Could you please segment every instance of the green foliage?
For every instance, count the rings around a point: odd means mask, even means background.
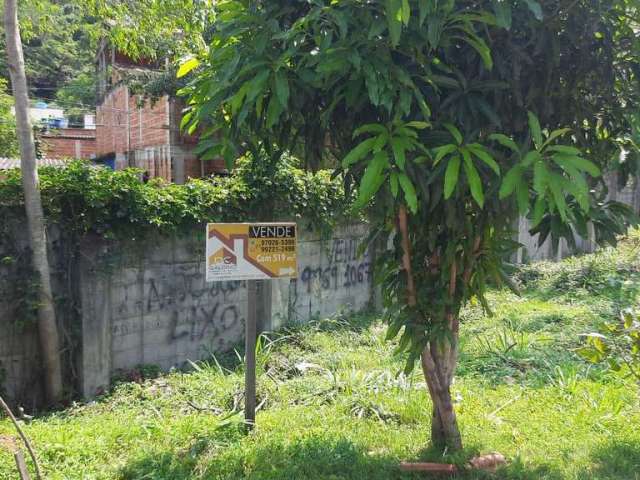
[[[375,225],[394,245],[378,266],[390,324],[389,337],[400,335],[399,350],[409,353],[409,369],[428,343],[455,342],[455,322],[461,307],[474,297],[489,310],[485,295],[489,284],[509,284],[506,259],[519,246],[512,239],[512,224],[518,215],[529,215],[541,240],[566,238],[571,245],[576,232],[585,236],[589,221],[594,225],[597,241],[615,243],[616,235],[628,226],[630,209],[602,201],[607,191],[600,173],[620,167],[620,150],[632,137],[632,116],[638,96],[637,77],[640,53],[636,39],[639,11],[631,2],[617,0],[602,8],[598,2],[559,0],[543,5],[536,1],[431,2],[406,0],[288,2],[283,0],[253,3],[228,0],[217,3],[209,51],[184,64],[183,72],[193,79],[182,91],[189,101],[183,125],[188,132],[203,132],[202,153],[232,160],[236,151],[265,149],[272,157],[287,151],[298,153],[312,168],[329,160],[340,166],[348,186],[357,190],[356,208],[368,207]],[[399,210],[410,211],[408,235],[418,306],[405,306],[409,282],[401,261],[405,254],[396,227]]]
[[[20,3],[19,19],[22,32],[26,75],[29,81],[30,93],[33,97],[50,102],[58,102],[72,114],[86,113],[91,110],[95,104],[95,69],[94,64],[96,45],[93,37],[98,25],[94,18],[87,16],[84,3],[77,1],[28,0]],[[3,34],[0,38],[0,78],[9,79],[9,75],[4,44],[5,40]]]
[[[588,361],[595,363],[601,363],[606,362],[612,370],[617,371],[624,369],[630,373],[640,384],[640,323],[636,314],[629,309],[621,313],[618,322],[606,322],[599,331],[583,334],[586,344],[577,350],[580,355]]]
[[[185,55],[203,52],[206,47],[205,40],[214,12],[214,0],[84,0],[77,3],[87,14],[100,19],[100,23],[93,33],[94,37],[104,37],[120,51],[135,59],[169,60],[174,61]]]
[[[16,131],[15,118],[11,111],[13,104],[13,98],[7,92],[7,82],[0,78],[0,157],[14,157],[18,155],[19,151],[19,146]]]
[[[63,169],[49,167],[40,169],[40,177],[43,206],[48,222],[58,224],[65,233],[79,239],[89,233],[95,233],[107,238],[138,238],[151,231],[181,234],[207,222],[289,219],[293,220],[303,219],[317,229],[328,229],[343,216],[346,199],[340,184],[323,171],[313,174],[307,173],[295,166],[295,159],[284,158],[269,170],[265,169],[266,162],[254,161],[248,156],[239,161],[237,169],[231,177],[192,180],[185,185],[167,184],[157,181],[142,183],[137,170],[113,171],[108,169],[91,167],[83,162],[73,162]],[[4,218],[21,217],[23,207],[19,171],[13,170],[0,180],[0,212]]]

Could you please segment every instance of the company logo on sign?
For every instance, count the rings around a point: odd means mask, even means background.
[[[289,223],[252,224],[242,223],[238,224],[207,224],[206,267],[206,277],[208,281],[245,280],[291,277],[297,277],[297,252],[296,224]]]

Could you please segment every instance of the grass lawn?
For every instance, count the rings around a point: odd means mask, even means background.
[[[408,377],[398,376],[404,360],[394,355],[394,345],[384,341],[385,329],[376,316],[366,315],[334,318],[283,331],[264,341],[259,353],[259,403],[263,403],[254,434],[244,435],[240,415],[230,414],[241,402],[243,371],[234,355],[197,365],[191,373],[176,372],[139,383],[121,383],[105,398],[40,417],[26,425],[49,479],[365,479],[426,478],[422,475],[401,474],[397,466],[401,460],[452,461],[463,465],[472,455],[497,451],[506,456],[510,464],[496,474],[467,473],[458,478],[541,479],[640,479],[640,391],[630,378],[583,363],[571,350],[580,344],[579,333],[591,331],[604,319],[613,317],[621,308],[637,304],[640,285],[640,238],[637,234],[619,248],[554,264],[543,263],[523,268],[516,275],[524,290],[521,298],[502,290],[491,293],[490,302],[496,315],[487,318],[475,304],[465,310],[462,334],[462,352],[454,393],[466,451],[453,457],[428,450],[430,403],[419,371]],[[13,459],[0,448],[0,479],[16,479]],[[0,435],[14,435],[7,419],[0,421]]]

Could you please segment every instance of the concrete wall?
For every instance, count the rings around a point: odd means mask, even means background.
[[[40,404],[43,397],[42,369],[39,354],[40,349],[37,328],[37,297],[33,290],[32,279],[29,269],[30,257],[28,247],[27,231],[20,220],[13,218],[0,225],[0,229],[5,229],[0,236],[0,392],[11,404],[18,402],[30,411]],[[49,256],[52,286],[58,322],[62,331],[69,334],[72,330],[71,318],[74,307],[72,298],[74,270],[69,268],[68,258],[55,228],[51,228],[48,233],[49,237]],[[67,368],[65,379],[70,384],[75,383],[74,372]],[[70,358],[65,352],[62,356],[64,365],[70,365]]]
[[[82,374],[81,390],[84,396],[90,397],[106,388],[115,373],[144,364],[155,364],[165,369],[208,357],[213,353],[229,349],[242,340],[247,309],[247,291],[245,282],[224,282],[206,283],[204,272],[204,236],[198,233],[186,238],[159,238],[144,250],[128,245],[111,246],[108,251],[90,245],[83,254],[80,270],[80,288],[82,319],[82,356],[79,367]],[[362,225],[340,227],[329,240],[323,240],[316,234],[302,231],[299,246],[299,279],[262,282],[258,310],[263,329],[268,330],[277,328],[288,322],[301,322],[312,318],[332,315],[342,310],[361,310],[372,300],[372,286],[370,256],[356,257],[358,245],[366,235],[366,227]]]
[[[516,240],[524,246],[518,250],[514,260],[518,263],[545,260],[557,261],[577,253],[569,247],[564,239],[559,242],[558,249],[554,251],[550,237],[541,246],[538,242],[538,235],[530,235],[529,231],[531,224],[526,218],[520,217],[515,227],[517,234]],[[605,201],[615,201],[623,203],[631,207],[636,213],[640,215],[640,182],[632,180],[623,188],[618,185],[617,172],[607,174],[605,181],[607,185],[608,193]],[[589,253],[594,252],[598,247],[595,241],[595,234],[591,225],[588,237],[583,238],[576,234],[575,239],[576,247],[578,252]]]

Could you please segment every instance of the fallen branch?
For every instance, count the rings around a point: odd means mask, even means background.
[[[223,413],[223,410],[219,408],[215,407],[206,407],[200,406],[193,402],[193,401],[190,400],[186,402],[188,406],[200,412],[210,412],[216,415],[219,415]]]
[[[424,462],[409,463],[411,462],[402,462],[399,469],[406,472],[427,472],[437,474],[445,474],[454,475],[459,473],[460,469],[454,464]],[[485,455],[478,456],[471,459],[462,469],[463,470],[480,470],[490,472],[495,472],[497,468],[506,464],[505,457],[498,453],[493,453]]]
[[[400,470],[408,472],[425,472],[447,474],[456,474],[458,470],[456,466],[453,464],[431,463],[427,462],[419,463],[408,463],[404,462],[400,464]]]
[[[0,395],[0,405],[5,412],[11,420],[19,435],[23,441],[25,445],[34,464],[36,472],[36,477],[38,480],[42,480],[42,476],[40,466],[36,457],[35,452],[29,440],[23,431],[18,422],[16,418],[2,397]]]

